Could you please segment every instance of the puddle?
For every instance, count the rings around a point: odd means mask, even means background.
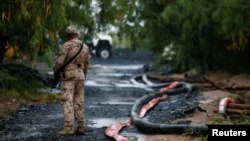
[[[89,126],[92,126],[90,127],[100,128],[107,127],[111,125],[112,124],[116,123],[125,122],[129,120],[129,118],[101,118],[97,119],[89,120],[94,123],[93,124]],[[119,135],[121,135],[128,138],[129,140],[130,141],[146,141],[146,137],[148,136],[142,134],[136,133],[123,132]]]
[[[115,83],[113,84],[117,87],[125,88],[128,87],[135,88],[139,88],[143,89],[147,91],[155,91],[153,89],[145,87],[146,86],[132,84],[121,84]]]
[[[129,73],[123,74],[125,73],[99,73],[96,75],[106,77],[120,77],[127,76],[131,76],[134,74]]]
[[[135,64],[133,65],[108,65],[107,67],[109,68],[121,70],[137,70],[143,68],[144,65],[142,64]]]
[[[134,70],[142,68],[144,65],[142,64],[129,64],[125,65],[127,64],[119,65],[121,64],[117,65],[105,65],[99,64],[98,64],[91,65],[91,68],[107,68],[105,67],[109,68],[122,69],[127,69]]]
[[[39,88],[38,91],[41,92],[49,93],[56,94],[60,94],[61,90],[60,92],[60,89],[49,88],[47,87],[45,88]]]
[[[122,98],[124,99],[118,98],[109,98],[108,101],[102,102],[98,102],[101,104],[105,104],[120,105],[133,105],[135,100],[137,99],[131,99],[133,98],[129,99],[126,99]]]
[[[153,91],[153,89],[145,87],[145,86],[136,85],[122,82],[123,83],[109,82],[110,80],[105,83],[106,82],[102,82],[91,80],[87,80],[85,84],[85,86],[89,86],[102,87],[113,87],[128,88],[140,88],[144,89],[148,91]]]
[[[45,119],[62,119],[64,117],[63,114],[64,113],[60,113],[56,114],[53,114],[44,116]]]
[[[49,75],[54,75],[54,72],[52,71],[47,71],[46,73]]]
[[[95,81],[91,80],[87,80],[85,84],[85,86],[91,86],[102,87],[106,87],[111,86],[113,85],[107,84],[99,83]]]
[[[100,104],[104,104],[117,105],[132,105],[135,103],[133,102],[128,102],[114,101],[110,101],[106,102],[97,102]]]
[[[129,120],[129,118],[97,118],[99,119],[95,119],[89,120],[93,123],[90,125],[89,126],[97,128],[100,128],[110,126],[110,125],[115,123],[124,122]]]
[[[94,124],[90,125],[91,127],[100,128],[107,127],[111,125],[112,124],[121,122],[125,122],[129,120],[129,118],[100,118],[91,120],[90,121]],[[130,141],[146,141],[146,136],[142,134],[136,133],[123,132],[119,135],[121,135],[128,138],[129,140]]]

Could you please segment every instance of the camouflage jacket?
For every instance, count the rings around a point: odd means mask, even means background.
[[[71,63],[67,65],[63,72],[61,72],[61,80],[85,80],[85,78],[87,74],[88,67],[90,58],[89,49],[87,45],[83,44],[83,46],[82,50],[79,54]],[[81,41],[76,38],[75,38],[73,39],[72,39],[63,44],[58,54],[57,53],[56,62],[54,68],[54,72],[58,71],[60,67],[61,67],[66,63],[72,58],[74,57],[80,48],[82,44],[82,41]]]

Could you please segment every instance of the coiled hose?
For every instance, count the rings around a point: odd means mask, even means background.
[[[195,90],[197,87],[197,86],[182,82],[181,82],[177,84],[177,88],[175,89],[171,89],[167,91],[158,92],[154,94],[146,95],[138,99],[133,106],[131,112],[131,116],[133,124],[140,130],[146,133],[184,133],[192,129],[193,133],[204,134],[206,134],[208,129],[207,125],[196,125],[176,124],[158,124],[150,122],[142,118],[139,118],[138,114],[143,105],[144,105],[150,101],[152,99],[157,97],[161,97],[164,94],[166,94],[170,96],[173,95],[181,93],[191,92]]]

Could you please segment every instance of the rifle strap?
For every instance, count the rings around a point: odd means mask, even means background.
[[[59,68],[57,72],[62,72],[68,64],[69,64],[79,55],[82,50],[83,46],[84,43],[82,43],[80,48],[77,53],[76,53],[74,57],[73,57],[60,68]]]

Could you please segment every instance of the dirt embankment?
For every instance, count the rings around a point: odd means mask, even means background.
[[[20,105],[19,99],[18,101],[16,98],[12,98],[4,95],[5,94],[0,94],[0,117],[4,117],[2,118],[6,117],[12,113],[19,109]]]

